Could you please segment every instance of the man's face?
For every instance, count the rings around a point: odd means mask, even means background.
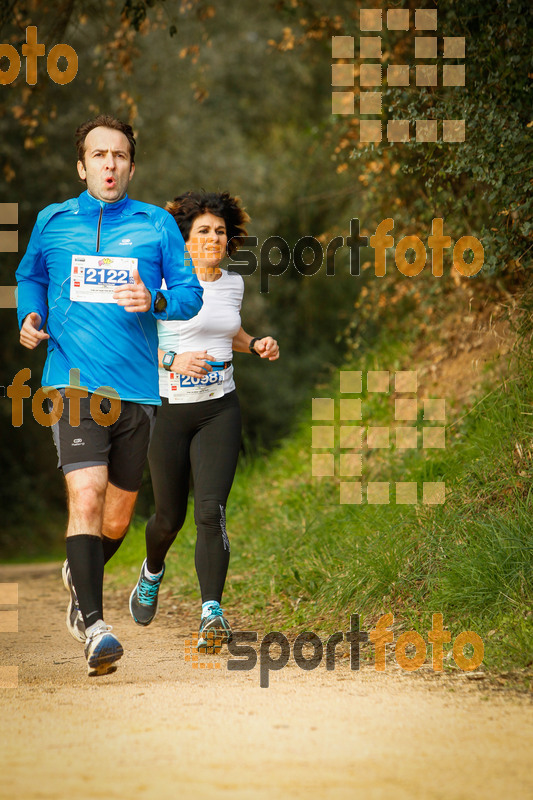
[[[86,181],[88,192],[97,199],[111,204],[120,200],[126,195],[129,182],[134,173],[135,165],[130,163],[130,154],[128,138],[120,131],[104,127],[97,127],[90,131],[85,140],[85,165],[81,161],[77,162],[78,173],[81,179]]]

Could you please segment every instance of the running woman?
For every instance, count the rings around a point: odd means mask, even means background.
[[[165,569],[165,557],[185,521],[191,470],[194,484],[194,511],[197,533],[195,564],[201,592],[202,606],[197,647],[200,652],[210,652],[231,639],[231,629],[220,606],[230,558],[230,546],[226,526],[226,503],[234,479],[241,439],[241,413],[233,376],[232,351],[247,352],[272,362],[279,358],[278,343],[271,337],[252,337],[242,329],[240,314],[244,285],[241,275],[221,268],[222,258],[235,252],[246,234],[245,225],[250,219],[237,199],[225,193],[187,192],[165,206],[175,219],[183,235],[204,293],[202,309],[192,321],[158,321],[161,406],[148,455],[156,508],[146,527],[146,558],[141,568],[139,579],[130,596],[130,610],[135,623],[145,626],[151,623],[157,611],[159,590]]]
[[[135,169],[135,140],[131,126],[105,114],[81,125],[76,132],[78,174],[88,188],[79,197],[48,206],[39,214],[26,252],[17,270],[20,341],[23,346],[32,350],[43,341],[49,342],[42,384],[55,389],[54,400],[63,411],[51,429],[58,454],[58,465],[65,475],[69,512],[63,580],[70,594],[66,626],[73,637],[84,644],[89,675],[105,674],[116,669],[115,663],[123,654],[123,647],[103,620],[103,566],[114,554],[127,532],[141,480],[157,405],[159,406],[156,319],[190,319],[200,310],[202,290],[190,267],[184,266],[184,242],[176,223],[164,209],[129,199],[126,192]]]

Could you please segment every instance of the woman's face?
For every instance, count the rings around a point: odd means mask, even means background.
[[[224,219],[207,212],[194,219],[186,245],[196,268],[200,270],[214,271],[226,254],[227,239],[226,226]]]

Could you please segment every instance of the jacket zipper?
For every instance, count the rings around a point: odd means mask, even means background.
[[[100,211],[97,230],[96,250],[97,254],[99,252],[100,244],[100,240],[101,224],[103,212],[103,206],[101,206]]]

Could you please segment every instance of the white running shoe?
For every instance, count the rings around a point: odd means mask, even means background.
[[[120,659],[123,654],[123,650],[122,646],[116,637],[110,632],[113,628],[102,622],[88,637],[85,649],[89,676],[98,676],[108,674],[116,670],[116,666],[114,662]]]

